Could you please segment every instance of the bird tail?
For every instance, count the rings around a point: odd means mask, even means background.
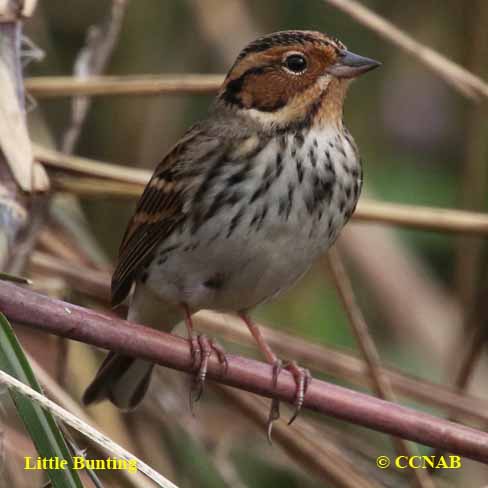
[[[123,410],[132,410],[141,402],[148,389],[154,364],[146,361],[111,352],[106,357],[93,380],[87,388],[82,398],[83,403],[87,405],[94,404],[106,399],[110,400],[114,405]],[[138,283],[131,302],[128,315],[128,320],[149,326],[161,328],[161,321],[169,333],[181,319],[181,309],[177,307],[169,307],[144,286]]]
[[[114,405],[123,410],[132,410],[141,402],[148,389],[150,382],[152,370],[154,365],[146,361],[135,359],[131,357],[110,352],[106,357],[95,377],[84,393],[82,400],[85,405],[96,403],[108,398]]]

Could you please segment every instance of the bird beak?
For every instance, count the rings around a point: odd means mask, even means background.
[[[375,60],[355,54],[346,50],[342,50],[337,61],[337,62],[327,68],[326,72],[338,78],[354,78],[375,68],[379,67],[381,63]]]

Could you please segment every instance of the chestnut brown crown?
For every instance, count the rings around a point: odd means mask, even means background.
[[[243,49],[229,72],[219,93],[218,101],[236,109],[247,110],[253,109],[261,113],[275,114],[283,119],[295,118],[327,90],[331,99],[336,98],[341,107],[349,79],[354,78],[380,65],[377,61],[354,54],[348,51],[345,45],[338,40],[323,33],[312,31],[283,31],[267,35],[257,39]]]

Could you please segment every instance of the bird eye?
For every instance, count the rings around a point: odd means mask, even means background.
[[[288,55],[284,61],[284,65],[286,69],[296,74],[304,72],[307,67],[307,62],[305,57],[301,54],[295,54]]]

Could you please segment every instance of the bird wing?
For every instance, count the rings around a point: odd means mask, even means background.
[[[184,136],[169,152],[156,168],[137,205],[136,210],[127,228],[120,247],[118,261],[112,279],[112,302],[114,306],[122,302],[130,291],[133,281],[144,266],[152,257],[155,248],[167,238],[185,219],[190,207],[187,202],[191,202],[208,168],[216,164],[225,154],[227,145],[223,140],[214,134],[210,134],[203,125],[195,125]]]

